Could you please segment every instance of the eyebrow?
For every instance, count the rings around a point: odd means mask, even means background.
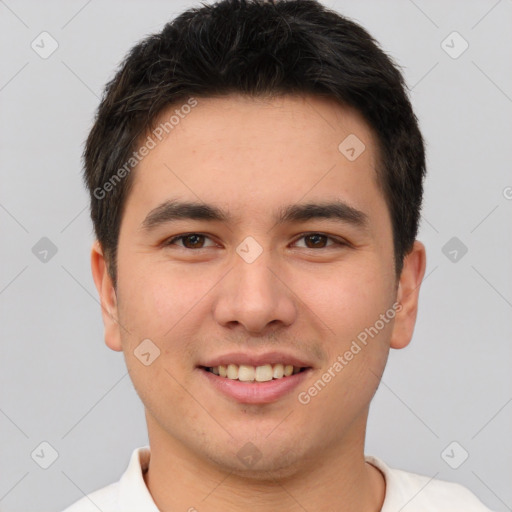
[[[343,222],[364,230],[369,228],[369,219],[367,214],[339,200],[334,201],[286,205],[280,208],[274,217],[275,224],[280,225],[290,223],[305,222],[314,219],[332,219]],[[164,224],[179,220],[197,220],[229,223],[233,220],[230,214],[216,206],[198,202],[167,200],[149,212],[141,225],[142,231],[149,232]]]

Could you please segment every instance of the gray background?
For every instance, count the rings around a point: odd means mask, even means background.
[[[127,465],[132,448],[148,443],[143,410],[126,371],[122,355],[105,347],[100,309],[89,266],[90,247],[93,239],[86,192],[81,181],[81,150],[103,87],[128,49],[143,36],[161,29],[165,22],[196,1],[26,1],[0,0],[1,73],[0,78],[0,223],[1,227],[0,310],[1,347],[0,360],[0,508],[3,512],[60,510],[87,493],[117,480]],[[428,266],[420,297],[420,312],[413,341],[408,348],[392,353],[370,413],[366,452],[383,458],[389,465],[464,484],[495,511],[512,510],[512,379],[510,368],[512,349],[512,228],[512,174],[509,169],[512,155],[512,1],[328,1],[324,3],[360,22],[402,66],[427,144],[429,174],[426,184],[424,213],[419,237],[427,246]],[[49,32],[60,47],[45,60],[30,47],[43,30]],[[42,237],[50,238],[58,252],[41,262],[31,250]],[[454,262],[443,253],[443,247],[454,236],[469,249]],[[46,440],[58,453],[58,459],[46,470],[37,465],[50,461],[51,451],[43,446],[44,457],[30,456]],[[456,37],[441,43],[455,30],[469,43],[469,48],[455,59],[464,42]],[[462,459],[465,449],[470,457],[457,469],[449,467]]]

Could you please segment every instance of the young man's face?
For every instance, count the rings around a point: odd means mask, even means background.
[[[115,296],[97,245],[92,251],[93,272],[106,309],[118,320],[120,326],[104,313],[107,346],[115,350],[123,350],[132,381],[145,406],[151,443],[216,464],[229,471],[293,471],[309,467],[342,449],[362,450],[368,407],[385,366],[390,346],[400,349],[409,342],[414,325],[418,292],[425,265],[423,246],[418,242],[406,262],[400,283],[395,278],[391,219],[376,177],[376,139],[359,114],[327,100],[306,96],[265,100],[230,96],[218,99],[204,99],[138,164],[122,220],[118,249],[118,290]],[[174,219],[145,228],[144,221],[156,207],[171,201],[205,204],[225,213],[228,220]],[[260,383],[229,380],[204,368],[231,364],[266,367],[255,371],[265,380],[278,363],[304,368],[300,373]],[[288,207],[338,203],[340,216],[314,217],[304,220],[278,218]],[[251,378],[251,367],[241,370],[244,378]],[[177,104],[161,117],[168,120]],[[186,234],[191,236],[170,243],[172,238]],[[396,301],[401,302],[401,311],[396,312]]]

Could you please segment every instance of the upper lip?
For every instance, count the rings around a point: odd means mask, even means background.
[[[310,362],[294,355],[278,351],[272,351],[259,354],[253,354],[245,352],[233,352],[213,357],[198,365],[200,366],[212,368],[221,365],[225,366],[229,364],[257,366],[262,366],[266,364],[276,364],[280,363],[286,365],[291,365],[302,368],[304,367],[308,368],[313,366]]]

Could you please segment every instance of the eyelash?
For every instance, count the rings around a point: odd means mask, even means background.
[[[333,244],[323,247],[317,249],[313,248],[304,247],[304,248],[314,250],[318,250],[332,248],[335,246],[344,247],[342,246],[347,246],[351,245],[348,243],[321,232],[308,232],[303,234],[295,240],[295,242],[306,237],[314,235],[319,235],[333,241]],[[208,235],[201,233],[195,232],[192,232],[176,236],[169,239],[164,242],[163,246],[178,245],[174,243],[179,240],[183,240],[188,237],[194,235],[198,235],[210,239]],[[208,247],[204,247],[193,249],[181,246],[177,246],[183,249],[191,251],[198,251],[209,248]]]

